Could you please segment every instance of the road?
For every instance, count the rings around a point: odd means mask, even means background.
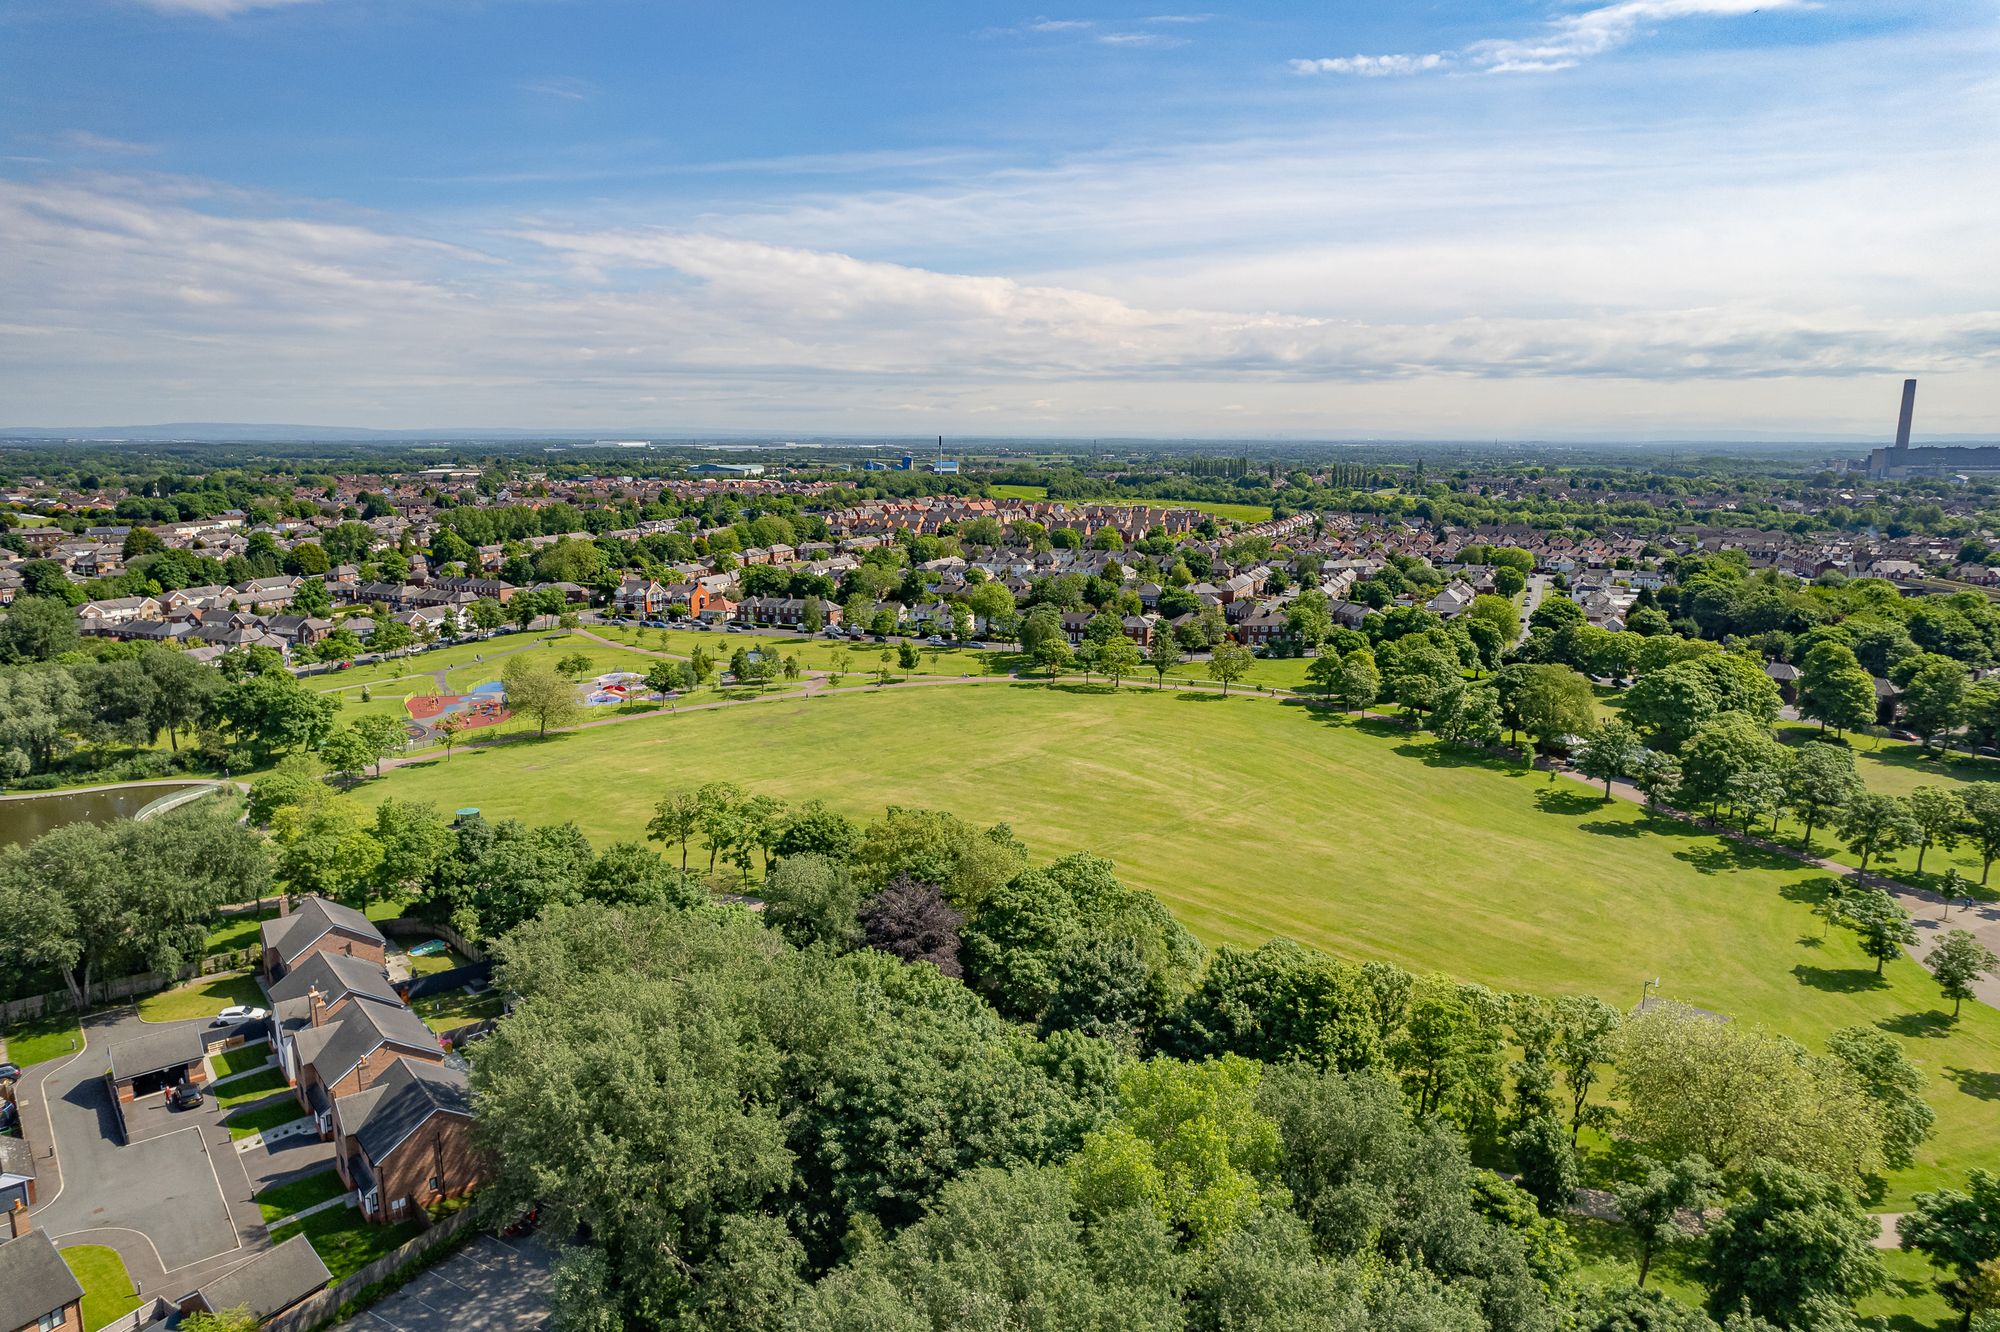
[[[1550,585],[1550,578],[1546,575],[1536,573],[1529,575],[1521,611],[1521,626],[1517,641],[1525,642],[1530,632],[1529,621],[1545,595]]]

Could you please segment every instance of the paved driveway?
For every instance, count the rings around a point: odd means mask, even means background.
[[[335,1332],[529,1332],[547,1325],[550,1315],[547,1293],[549,1260],[545,1249],[533,1240],[518,1243],[485,1235]]]
[[[115,1107],[102,1076],[109,1046],[158,1026],[142,1022],[131,1009],[86,1020],[84,1050],[58,1063],[31,1069],[23,1115],[28,1137],[42,1155],[53,1141],[55,1162],[40,1161],[55,1178],[44,1184],[44,1200],[35,1211],[36,1224],[58,1242],[103,1244],[118,1250],[143,1294],[177,1296],[195,1287],[203,1278],[243,1258],[264,1240],[261,1218],[251,1200],[252,1184],[211,1099],[200,1108],[171,1115],[156,1105],[144,1106],[134,1120],[135,1142],[121,1144]],[[198,1020],[182,1025],[200,1029],[207,1024]]]

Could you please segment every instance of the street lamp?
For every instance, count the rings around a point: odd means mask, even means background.
[[[1641,1010],[1647,1005],[1649,993],[1658,990],[1661,984],[1660,978],[1656,977],[1642,982],[1642,993],[1639,1006]]]

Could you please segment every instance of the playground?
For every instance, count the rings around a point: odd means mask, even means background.
[[[457,716],[462,729],[469,730],[500,725],[512,716],[505,706],[505,688],[499,680],[479,684],[468,694],[419,694],[411,696],[404,702],[410,717],[412,736],[419,737],[433,730],[446,715]]]
[[[628,671],[613,671],[583,682],[582,704],[591,707],[620,705],[653,697],[653,692],[645,687],[643,675]]]

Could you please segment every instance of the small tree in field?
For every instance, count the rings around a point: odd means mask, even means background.
[[[1628,723],[1614,719],[1595,729],[1587,738],[1585,746],[1576,759],[1578,771],[1592,780],[1604,782],[1604,799],[1610,800],[1612,783],[1631,774],[1639,761],[1641,749],[1636,732]]]
[[[1876,976],[1882,975],[1886,961],[1898,956],[1906,945],[1916,942],[1917,932],[1908,912],[1889,894],[1879,889],[1865,889],[1849,895],[1843,913],[1845,921],[1856,933],[1863,952],[1877,962]]]
[[[1156,689],[1163,688],[1165,676],[1185,660],[1185,655],[1172,634],[1163,625],[1155,634],[1153,641],[1147,652],[1146,662],[1156,675]]]
[[[435,728],[436,733],[446,749],[448,763],[459,736],[464,728],[464,724],[456,714],[448,714],[439,721]]]
[[[1222,684],[1222,694],[1227,695],[1229,685],[1246,675],[1254,661],[1254,655],[1248,647],[1232,641],[1225,640],[1214,647],[1208,667],[1209,676]]]
[[[1954,1005],[1952,1015],[1955,1020],[1959,1017],[1963,999],[1975,997],[1974,984],[1982,976],[2000,970],[2000,959],[1968,930],[1955,929],[1948,932],[1925,959],[1945,998],[1953,999]]]

